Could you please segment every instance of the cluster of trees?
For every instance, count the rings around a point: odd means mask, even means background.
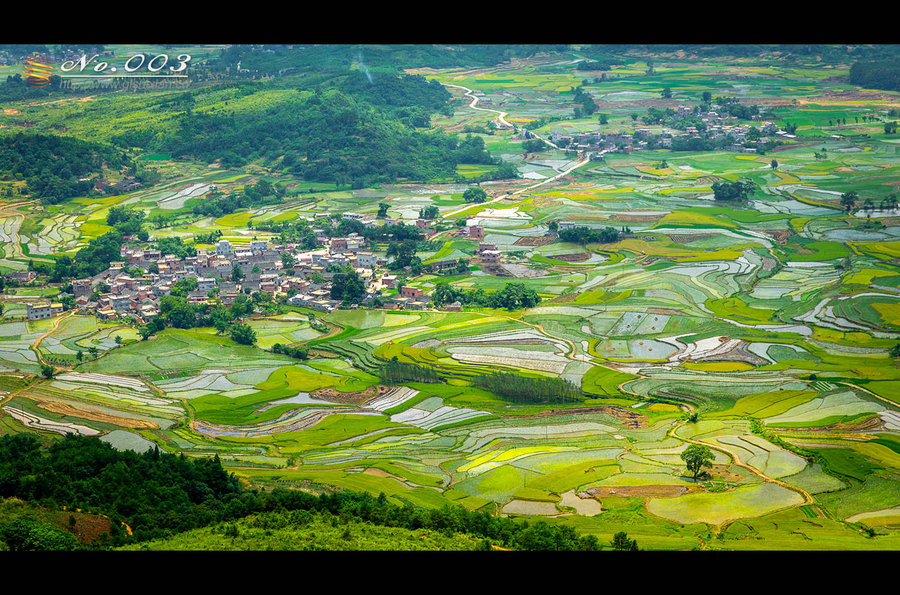
[[[196,250],[193,244],[185,243],[182,237],[161,237],[156,240],[156,246],[163,255],[172,254],[180,258],[184,258],[196,255]]]
[[[496,372],[496,373],[476,376],[472,378],[472,383],[502,397],[518,403],[538,403],[571,402],[582,400],[583,396],[581,390],[571,381],[558,377],[531,377],[512,373]]]
[[[756,184],[752,181],[747,179],[743,179],[734,182],[723,180],[718,181],[712,184],[712,189],[714,194],[715,200],[727,201],[740,200],[745,200],[750,197],[757,188]]]
[[[194,214],[205,216],[219,217],[252,207],[270,204],[275,204],[281,201],[285,193],[282,187],[277,187],[264,180],[260,180],[255,185],[245,187],[240,191],[224,195],[219,192],[212,192],[202,200],[196,202],[191,208]]]
[[[606,227],[598,229],[594,229],[584,226],[578,226],[558,231],[559,238],[564,241],[584,245],[592,243],[612,243],[618,241],[620,233],[630,233],[630,229],[626,227],[620,231],[612,227]]]
[[[430,220],[438,218],[440,213],[439,208],[435,205],[430,205],[419,210],[419,217],[422,219]]]
[[[243,491],[237,479],[224,471],[218,459],[190,459],[153,450],[141,455],[131,451],[120,452],[98,439],[71,435],[45,449],[35,435],[25,433],[0,437],[0,497],[39,502],[43,505],[82,509],[111,516],[114,543],[128,537],[120,525],[124,521],[130,526],[136,539],[149,539],[203,526],[217,519],[225,511],[226,497],[239,495]]]
[[[268,492],[244,488],[235,476],[224,469],[219,458],[189,458],[152,449],[140,455],[132,451],[118,451],[97,438],[69,435],[46,449],[32,433],[0,436],[0,497],[39,502],[43,506],[77,508],[111,517],[110,537],[98,548],[167,537],[184,531],[230,521],[265,512],[282,516],[286,524],[302,524],[311,513],[328,513],[337,517],[384,526],[463,533],[508,548],[523,550],[601,550],[601,545],[595,536],[581,536],[570,526],[542,521],[524,522],[448,505],[438,509],[426,509],[407,503],[401,506],[389,502],[386,496],[346,491],[320,495],[280,488]],[[73,540],[51,533],[46,526],[24,526],[17,522],[0,526],[0,536],[11,549],[73,549]],[[123,521],[133,530],[130,537],[122,525]]]
[[[528,140],[522,143],[522,149],[524,153],[534,153],[544,151],[550,147],[542,140],[538,139],[531,139],[533,140]]]
[[[435,68],[467,67],[495,65],[517,57],[526,58],[540,52],[553,52],[566,51],[567,45],[506,44],[471,44],[447,46],[442,44],[421,44],[361,45],[331,44],[298,46],[288,45],[268,45],[234,44],[209,61],[211,68],[217,72],[227,72],[249,78],[277,77],[312,71],[321,75],[346,76],[349,67],[353,65],[364,72],[368,71],[376,83],[381,75],[395,75],[398,63],[407,68],[430,67]],[[238,63],[245,72],[237,74]]]
[[[149,237],[148,233],[141,228],[146,216],[143,211],[128,208],[124,206],[112,206],[109,210],[106,221],[108,225],[114,228],[123,235],[137,235],[139,240],[146,241]]]
[[[214,327],[220,333],[226,333],[235,321],[252,313],[254,309],[254,302],[250,297],[240,293],[229,307],[221,304],[189,304],[185,297],[177,295],[161,296],[160,301],[160,314],[145,324],[138,327],[139,333],[144,340],[170,326],[175,328],[186,329],[197,327]],[[241,330],[236,338],[232,332],[232,338],[238,342],[251,336],[245,331]],[[251,344],[256,341],[253,335],[253,340],[245,344]],[[260,299],[259,294],[255,294],[254,298]]]
[[[430,299],[438,306],[459,301],[461,304],[496,308],[505,308],[511,310],[535,307],[541,300],[534,289],[530,289],[521,283],[506,283],[503,289],[489,293],[480,288],[469,290],[454,289],[446,280],[437,283]]]
[[[583,86],[581,85],[575,88],[573,100],[577,104],[574,110],[574,114],[577,119],[583,116],[590,116],[597,110],[597,106],[590,94],[584,90]]]
[[[72,257],[65,255],[58,256],[52,267],[45,263],[29,261],[29,268],[39,273],[48,275],[51,282],[58,282],[68,279],[92,276],[109,268],[110,262],[119,260],[121,255],[122,234],[117,230],[111,230],[102,236],[90,240],[87,246],[83,247]]]
[[[482,189],[478,187],[471,187],[466,190],[463,194],[463,198],[466,203],[474,203],[478,204],[486,201],[488,197],[487,193]]]
[[[309,357],[309,347],[305,345],[294,346],[284,345],[280,343],[276,343],[272,348],[272,352],[278,354],[284,354],[296,359],[305,360]]]
[[[356,97],[360,98],[375,106],[411,128],[430,128],[430,117],[432,113],[439,112],[445,115],[452,115],[453,109],[448,102],[451,96],[444,86],[435,80],[430,82],[420,75],[379,75],[366,74],[361,70],[351,72],[340,86],[341,90]]]
[[[353,267],[348,265],[339,273],[337,273],[332,277],[331,298],[335,300],[341,300],[344,305],[356,304],[360,303],[365,295],[365,283]]]
[[[21,133],[0,138],[0,179],[13,180],[26,180],[29,194],[47,204],[56,204],[69,198],[91,194],[95,180],[80,180],[95,174],[102,175],[104,165],[113,171],[133,166],[133,162],[120,150],[104,145],[68,137]]]
[[[760,110],[757,105],[740,103],[738,99],[734,97],[716,97],[714,101],[717,113],[735,117],[741,120],[750,120],[755,116],[760,115]]]
[[[396,361],[396,355],[395,359],[382,365],[378,370],[378,374],[382,381],[387,384],[397,384],[405,382],[440,383],[442,380],[434,368],[429,366],[422,366],[415,364]]]
[[[250,325],[245,323],[236,323],[231,326],[230,331],[230,336],[236,343],[244,345],[254,345],[256,341],[256,333]]]
[[[317,239],[312,227],[308,221],[304,219],[299,219],[294,221],[282,221],[278,222],[268,221],[256,223],[254,229],[278,234],[280,243],[284,244],[291,243],[299,245],[304,250],[313,250],[321,247],[321,243]]]
[[[603,59],[583,60],[578,62],[576,66],[576,70],[581,71],[608,71],[617,64],[623,63],[621,59]]]
[[[411,105],[407,116],[400,116],[399,108],[390,110],[376,108],[363,97],[334,88],[317,88],[311,91],[298,90],[283,101],[265,109],[234,113],[224,108],[212,113],[186,110],[174,116],[175,131],[162,131],[147,139],[145,148],[167,152],[178,158],[194,158],[210,162],[219,161],[224,167],[238,167],[256,159],[267,162],[305,180],[361,187],[374,183],[405,179],[422,181],[457,178],[456,165],[461,163],[502,164],[485,149],[482,137],[469,135],[462,139],[454,135],[415,131],[402,121],[424,124],[424,115]],[[253,94],[260,89],[251,85],[243,85],[241,94]],[[142,139],[128,139],[132,144]]]

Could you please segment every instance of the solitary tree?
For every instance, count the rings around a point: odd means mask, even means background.
[[[463,194],[463,198],[465,202],[482,203],[486,201],[487,197],[487,193],[483,189],[479,188],[468,188]]]
[[[54,376],[56,370],[53,366],[46,364],[41,364],[41,373],[45,378],[50,379]]]
[[[232,327],[231,334],[232,339],[239,344],[248,345],[253,345],[256,341],[256,333],[247,323],[238,323]]]
[[[778,164],[777,160],[773,159],[770,164],[772,169],[777,169],[778,165]]]
[[[711,449],[707,445],[691,444],[682,452],[681,457],[686,464],[688,471],[692,473],[696,480],[704,467],[709,468],[714,460],[714,455]]]

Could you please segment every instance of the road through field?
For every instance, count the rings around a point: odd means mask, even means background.
[[[529,191],[537,187],[547,184],[567,175],[576,169],[585,165],[590,162],[590,159],[585,158],[571,166],[570,168],[554,176],[506,195],[501,195],[491,200],[480,204],[485,205],[496,203],[505,199],[509,196],[515,196]],[[443,85],[464,90],[467,96],[471,97],[472,101],[468,107],[476,110],[496,113],[498,115],[497,120],[502,126],[512,128],[512,124],[506,121],[507,112],[495,109],[476,107],[479,98],[473,94],[472,90],[462,86],[446,83],[442,83]],[[441,216],[446,217],[455,215],[468,209],[474,205],[466,205],[466,206],[444,214]],[[559,148],[548,140],[536,137],[554,148]]]

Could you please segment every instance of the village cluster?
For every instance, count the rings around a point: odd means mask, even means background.
[[[390,260],[367,248],[367,240],[354,232],[344,237],[317,237],[323,247],[313,250],[303,250],[293,244],[278,245],[264,239],[253,239],[246,243],[234,243],[227,239],[220,239],[213,248],[198,248],[193,256],[181,257],[148,247],[138,248],[123,243],[120,260],[111,262],[109,268],[89,278],[76,279],[71,282],[71,293],[61,292],[50,303],[45,299],[26,304],[26,318],[30,320],[54,317],[67,309],[63,302],[70,298],[76,308],[104,320],[131,318],[142,324],[160,314],[160,298],[170,294],[177,282],[187,279],[196,279],[196,287],[185,296],[190,305],[220,302],[229,307],[240,294],[268,293],[275,298],[283,298],[288,305],[300,306],[327,313],[335,311],[342,302],[331,297],[332,278],[348,266],[353,268],[365,284],[366,290],[359,306],[371,306],[377,299],[380,308],[424,310],[429,304],[429,299],[420,288],[398,283],[398,271],[383,270]],[[496,244],[479,242],[474,258],[464,259],[505,276],[513,276],[502,268],[501,253]],[[457,269],[460,265],[458,259],[432,261],[423,267],[423,272],[440,274]],[[15,285],[29,285],[38,279],[34,271],[8,273],[4,278]],[[471,225],[453,232],[460,237],[473,240],[484,240],[484,228],[480,225]],[[427,239],[434,231],[429,221],[419,219],[416,223]],[[448,304],[445,309],[459,309],[459,304]]]

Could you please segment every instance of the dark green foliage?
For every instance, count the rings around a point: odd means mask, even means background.
[[[849,74],[849,80],[852,84],[861,86],[865,88],[872,88],[896,91],[900,91],[900,64],[897,59],[883,61],[871,62],[859,62],[852,65]]]
[[[51,281],[56,282],[66,279],[75,278],[83,278],[95,275],[109,268],[110,262],[118,260],[121,256],[122,235],[118,230],[113,230],[97,238],[90,240],[87,246],[80,249],[73,258],[63,255],[57,258],[52,270],[39,271],[50,275]],[[36,265],[33,270],[39,270]]]
[[[619,532],[614,535],[611,545],[615,551],[638,551],[638,548],[636,540],[630,539],[625,532]]]
[[[97,438],[69,435],[46,450],[42,449],[36,436],[28,433],[0,437],[0,498],[16,497],[22,499],[99,512],[127,522],[138,539],[161,537],[172,531],[180,531],[203,526],[226,512],[226,498],[241,493],[237,479],[225,472],[218,458],[194,459],[151,451],[141,454],[130,451],[119,452]]]
[[[30,519],[23,518],[14,521],[0,528],[0,538],[8,546],[11,551],[70,551],[77,548],[77,541],[74,535],[45,523]]]
[[[694,480],[698,477],[704,467],[709,468],[714,460],[714,455],[709,447],[705,445],[695,444],[691,444],[680,454],[681,458],[685,463],[689,472],[693,473]]]
[[[851,212],[858,202],[859,196],[857,192],[852,191],[841,194],[840,201],[841,205],[848,213]]]
[[[0,179],[26,179],[28,193],[48,204],[56,204],[72,197],[86,195],[92,190],[95,180],[78,181],[93,174],[102,174],[102,168],[105,164],[111,171],[134,165],[121,151],[100,144],[83,141],[74,138],[25,134],[17,134],[0,138]]]
[[[721,180],[712,184],[712,188],[716,200],[730,201],[731,200],[746,200],[757,188],[755,183],[749,180],[740,180],[735,182],[731,182],[726,180]]]
[[[164,237],[157,240],[157,247],[163,255],[172,254],[180,258],[184,258],[196,255],[196,250],[192,244],[185,244],[181,237]]]
[[[388,113],[411,128],[426,128],[430,126],[430,115],[435,112],[453,113],[447,103],[451,96],[444,86],[435,80],[429,82],[421,75],[367,75],[358,70],[351,72],[341,86],[342,90],[354,96],[362,99]]]
[[[489,295],[488,300],[488,306],[496,308],[505,308],[509,310],[515,310],[535,307],[541,300],[534,289],[529,288],[521,283],[507,283],[502,289]]]
[[[359,275],[353,268],[348,266],[344,271],[336,274],[332,278],[332,282],[331,295],[332,299],[339,300],[346,304],[358,304],[363,298],[365,294],[365,283]]]
[[[230,523],[246,516],[267,512],[266,522],[277,529],[278,520],[270,515],[277,514],[290,524],[310,523],[314,514],[330,514],[335,518],[409,529],[424,529],[466,534],[511,548],[534,550],[599,550],[596,538],[578,536],[571,527],[538,521],[530,524],[450,505],[438,509],[426,509],[408,504],[394,505],[386,497],[346,491],[316,496],[303,491],[278,488],[271,491],[244,490],[236,478],[224,470],[218,457],[195,459],[164,453],[154,449],[141,454],[130,451],[117,451],[97,438],[69,435],[46,450],[41,448],[39,440],[32,433],[0,437],[0,496],[82,509],[111,516],[115,528],[122,520],[130,526],[134,534],[133,538],[117,530],[108,543],[113,545],[166,537],[175,533],[219,523]],[[66,538],[59,538],[62,543],[49,540],[43,542],[64,547]]]
[[[487,294],[483,289],[463,290],[453,288],[447,281],[441,281],[436,284],[435,289],[430,296],[435,305],[439,306],[458,301],[463,304],[496,308],[506,308],[510,310],[535,307],[542,300],[534,290],[527,287],[521,283],[507,283],[502,290]]]
[[[133,210],[123,206],[111,206],[108,212],[106,221],[108,225],[113,227],[123,235],[132,235],[137,234],[140,230],[146,214],[142,211]]]
[[[527,153],[531,153],[540,152],[548,149],[549,147],[545,142],[539,139],[532,139],[534,140],[529,140],[522,143],[522,148],[523,152]]]
[[[390,182],[401,179],[428,180],[455,178],[457,163],[499,163],[485,149],[481,137],[469,136],[462,140],[452,135],[416,132],[364,100],[335,89],[313,92],[298,92],[294,98],[260,112],[256,111],[235,114],[231,112],[208,113],[187,111],[176,117],[177,132],[162,135],[154,144],[153,149],[168,152],[177,158],[194,158],[210,162],[219,161],[226,167],[236,167],[258,159],[273,163],[281,156],[289,157],[288,172],[307,180],[359,187],[376,182]],[[251,94],[257,91],[251,87],[246,92]]]
[[[256,333],[247,323],[238,323],[231,327],[231,338],[237,343],[244,345],[253,345],[256,341]]]
[[[219,192],[213,192],[192,207],[192,212],[199,215],[215,217],[219,217],[252,207],[270,204],[276,204],[282,201],[284,194],[283,188],[273,186],[264,180],[260,180],[257,184],[244,188],[239,192],[235,192],[224,195]]]
[[[272,348],[272,353],[287,355],[296,359],[305,360],[309,357],[309,347],[305,345],[295,346],[297,347],[287,346],[277,343]]]
[[[439,209],[436,205],[432,205],[421,209],[420,208],[419,215],[420,218],[429,220],[436,219],[439,215]]]
[[[463,198],[466,203],[482,203],[486,201],[487,197],[487,193],[483,189],[475,187],[467,189],[463,194]]]
[[[570,381],[559,377],[530,377],[511,373],[497,372],[493,374],[476,376],[472,380],[473,384],[486,389],[498,395],[516,402],[528,403],[574,402],[582,399],[582,394],[579,388]]]
[[[558,231],[558,235],[560,239],[566,242],[571,242],[583,245],[591,243],[610,243],[618,241],[619,237],[619,231],[611,227],[607,227],[595,230],[584,226],[580,226]]]
[[[576,117],[580,117],[581,115],[590,116],[596,111],[597,107],[592,97],[588,92],[584,91],[583,86],[579,86],[575,89],[574,96],[574,102],[579,105],[576,108]]]
[[[437,372],[432,367],[424,366],[408,363],[391,361],[386,363],[379,368],[378,374],[382,381],[387,384],[396,384],[404,382],[440,383],[441,379]]]

